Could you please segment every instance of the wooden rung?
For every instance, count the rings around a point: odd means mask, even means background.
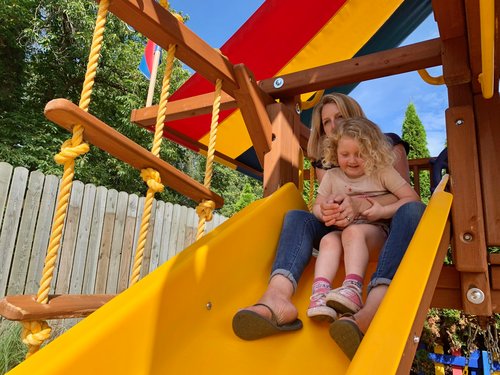
[[[74,125],[79,124],[84,127],[84,136],[85,140],[139,170],[146,168],[153,168],[159,172],[162,179],[162,183],[197,202],[200,202],[205,199],[214,201],[217,208],[222,207],[224,201],[220,196],[208,189],[203,185],[180,171],[163,160],[155,156],[150,152],[120,133],[103,122],[66,99],[54,99],[46,105],[44,113],[48,119],[71,132]]]
[[[87,316],[102,306],[114,297],[114,295],[50,295],[48,304],[43,304],[36,302],[36,295],[15,295],[13,296],[7,296],[0,300],[0,315],[9,320],[16,321],[28,321],[52,319],[78,318]]]

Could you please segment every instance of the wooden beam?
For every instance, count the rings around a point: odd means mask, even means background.
[[[267,93],[276,98],[289,97],[330,87],[360,82],[373,79],[441,65],[441,43],[438,38],[431,40],[355,58],[280,76],[285,83],[279,88],[274,87],[275,78],[260,81],[260,87]]]
[[[466,313],[487,316],[492,315],[492,305],[486,251],[484,218],[482,198],[478,149],[476,116],[473,98],[473,82],[466,82],[459,77],[472,77],[468,43],[474,43],[467,30],[464,0],[433,0],[434,12],[442,38],[443,50],[443,74],[448,90],[449,108],[446,112],[446,120],[449,168],[451,176],[450,189],[454,196],[454,202],[452,207],[453,239],[452,247],[454,264],[460,273],[460,291],[463,309]],[[467,293],[473,288],[478,288],[485,294],[485,300],[480,303],[472,303],[467,297]]]
[[[266,110],[266,106],[275,103],[274,99],[262,91],[257,85],[253,76],[244,64],[239,64],[234,67],[237,82],[241,88],[234,91],[234,95],[237,101],[258,159],[261,165],[264,166],[264,155],[271,150],[271,123]]]
[[[154,0],[114,0],[110,2],[109,11],[139,32],[166,50],[171,43],[177,45],[176,57],[207,79],[215,84],[217,79],[222,79],[222,86],[224,91],[231,95],[238,87],[234,75],[233,67],[226,57],[206,43],[167,10]]]
[[[287,182],[293,182],[299,189],[299,168],[301,161],[302,154],[299,143],[301,121],[296,112],[292,110],[282,103],[276,103],[268,106],[267,108],[272,124],[273,139],[272,148],[265,156],[264,178],[263,181],[264,196],[268,196],[274,192]]]
[[[180,171],[123,135],[66,99],[56,99],[49,102],[45,108],[45,114],[48,119],[71,132],[74,125],[79,124],[85,128],[84,137],[87,141],[137,169],[153,168],[160,173],[163,184],[198,202],[204,199],[213,200],[218,208],[223,205],[223,199],[218,195],[208,189],[203,185]]]
[[[214,100],[214,93],[208,93],[187,98],[168,102],[166,110],[166,122],[207,114],[211,114]],[[141,126],[146,127],[155,126],[158,110],[158,105],[132,110],[131,117],[131,122],[135,123]],[[237,108],[237,103],[235,99],[226,93],[222,92],[220,109],[224,110]]]
[[[9,320],[16,321],[25,321],[54,319],[79,318],[87,316],[99,308],[112,299],[116,295],[50,295],[47,305],[36,302],[36,295],[17,295],[15,296],[7,296],[0,300],[0,315]]]

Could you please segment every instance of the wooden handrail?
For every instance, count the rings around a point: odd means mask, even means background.
[[[70,131],[75,124],[81,124],[84,128],[84,136],[85,140],[139,170],[146,168],[153,168],[160,173],[163,184],[198,202],[204,199],[215,201],[216,207],[222,207],[224,201],[221,197],[163,160],[154,156],[153,154],[92,115],[84,111],[71,102],[65,99],[54,99],[45,106],[45,116],[58,125]]]

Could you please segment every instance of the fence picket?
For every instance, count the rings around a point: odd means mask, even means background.
[[[83,282],[85,271],[86,260],[89,249],[89,244],[93,210],[95,202],[96,194],[97,189],[95,185],[87,184],[84,189],[80,220],[77,235],[77,240],[74,255],[72,271],[69,289],[69,293],[74,294],[82,294]]]
[[[29,263],[27,279],[24,293],[29,294],[35,294],[38,290],[40,281],[42,274],[44,262],[47,251],[50,235],[55,207],[59,184],[59,178],[53,175],[48,175],[45,178],[40,205],[33,243],[31,253],[31,258]]]
[[[123,240],[127,213],[128,199],[128,195],[125,191],[118,194],[118,199],[114,226],[108,271],[108,275],[106,283],[106,294],[116,294],[117,290],[119,271],[121,260]]]
[[[168,253],[170,244],[170,240],[172,223],[173,208],[173,204],[167,201],[165,205],[165,210],[163,220],[162,237],[161,250],[159,256],[159,265],[163,264],[168,258]]]
[[[58,265],[52,281],[51,290],[55,290],[56,293],[61,294],[65,294],[69,293],[70,280],[75,252],[82,206],[84,189],[84,184],[80,181],[74,181],[72,185],[71,194],[64,227],[64,234],[61,241]]]
[[[4,212],[5,205],[7,201],[8,194],[13,168],[10,164],[4,162],[0,162],[0,228],[2,227]]]
[[[106,284],[108,273],[109,263],[113,234],[118,196],[118,192],[113,189],[109,190],[107,195],[106,204],[102,234],[97,268],[97,272],[95,286],[95,294],[104,294],[106,290]]]
[[[12,181],[8,197],[4,219],[0,236],[0,249],[1,253],[0,260],[0,268],[2,276],[0,280],[0,294],[3,295],[5,294],[11,267],[17,233],[27,184],[28,174],[28,169],[21,167],[16,167],[13,174]]]
[[[38,212],[39,210],[42,189],[45,176],[40,172],[33,172],[30,176],[22,213],[15,249],[8,286],[7,287],[7,294],[19,294],[23,293],[26,281],[33,240]]]
[[[135,230],[138,214],[138,207],[139,197],[132,193],[129,197],[125,227],[123,240],[122,255],[120,262],[120,266],[117,291],[119,293],[126,289],[129,285],[130,273],[130,260],[133,256]]]
[[[101,186],[96,188],[96,194],[94,202],[90,233],[89,242],[89,251],[86,258],[85,269],[82,292],[84,294],[92,294],[94,293],[99,256],[99,252],[103,228],[108,190]]]

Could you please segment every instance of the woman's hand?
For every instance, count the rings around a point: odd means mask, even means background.
[[[378,220],[384,218],[385,212],[384,206],[383,206],[375,200],[374,200],[370,198],[366,198],[366,199],[370,204],[371,202],[371,207],[370,207],[362,212],[362,214],[368,221],[373,222]]]

